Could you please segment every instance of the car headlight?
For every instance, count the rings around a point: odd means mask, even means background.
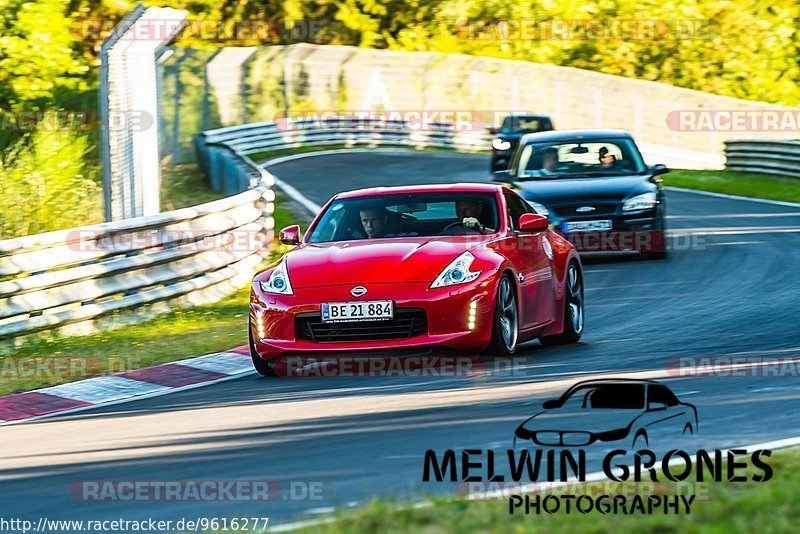
[[[479,275],[481,271],[470,271],[469,269],[475,258],[471,253],[467,251],[462,254],[450,263],[439,275],[430,286],[432,288],[442,287],[465,283],[475,280]]]
[[[492,142],[492,146],[495,150],[502,151],[507,150],[511,148],[511,143],[508,141],[499,138],[495,138]]]
[[[623,211],[636,211],[649,209],[653,207],[657,204],[657,200],[655,194],[651,192],[647,192],[630,198],[625,201],[622,207]]]
[[[261,282],[261,289],[265,292],[269,293],[293,295],[293,293],[286,266],[286,262],[284,259],[272,272],[267,282]]]
[[[529,200],[528,202],[536,211],[538,213],[542,215],[548,216],[550,212],[549,211],[547,207],[542,204],[535,202]]]

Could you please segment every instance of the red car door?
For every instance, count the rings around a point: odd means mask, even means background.
[[[505,197],[509,215],[511,219],[514,235],[508,242],[514,249],[511,257],[515,257],[514,263],[518,270],[517,282],[520,296],[521,329],[526,329],[551,322],[554,318],[555,298],[552,264],[553,253],[545,231],[521,233],[518,229],[519,217],[525,213],[536,213],[534,209],[518,195],[512,192],[506,192]]]

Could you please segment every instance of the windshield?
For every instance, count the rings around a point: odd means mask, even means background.
[[[551,130],[550,121],[544,117],[534,116],[509,116],[504,119],[501,128],[502,131],[520,132],[536,132],[540,131]]]
[[[499,228],[497,201],[493,193],[439,192],[414,194],[393,194],[335,200],[322,215],[308,238],[308,243],[318,243],[349,240],[475,234],[493,233]]]
[[[640,174],[646,171],[646,167],[638,150],[631,139],[594,140],[583,142],[571,141],[559,143],[532,143],[524,146],[512,163],[509,173],[521,180],[588,177],[593,176],[614,176]]]
[[[645,386],[641,384],[605,384],[580,387],[571,393],[568,399],[563,402],[562,407],[597,409],[644,409],[645,393]]]

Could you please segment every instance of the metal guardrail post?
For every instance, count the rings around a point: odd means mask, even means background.
[[[101,150],[106,220],[117,220],[159,213],[159,162],[158,135],[153,135],[158,128],[158,81],[156,59],[157,54],[183,27],[188,12],[169,8],[150,7],[139,4],[117,25],[101,47],[100,92]]]

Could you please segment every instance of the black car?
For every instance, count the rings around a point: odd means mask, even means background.
[[[669,171],[663,164],[647,167],[630,133],[620,130],[565,130],[529,134],[522,137],[507,171],[494,172],[494,180],[512,183],[526,200],[540,213],[548,215],[554,229],[569,240],[582,252],[639,252],[651,258],[666,258],[665,221],[665,194],[658,176]]]
[[[492,142],[491,172],[507,169],[514,150],[522,136],[529,133],[554,130],[550,116],[527,113],[514,113],[506,116],[499,128],[490,127],[489,131],[496,136]]]
[[[542,410],[525,421],[515,430],[515,441],[528,442],[541,446],[578,447],[590,445],[596,442],[606,442],[630,440],[632,448],[652,446],[654,441],[695,435],[698,431],[698,415],[694,405],[680,401],[666,385],[650,380],[611,379],[581,381],[567,390],[560,398],[544,402]]]

